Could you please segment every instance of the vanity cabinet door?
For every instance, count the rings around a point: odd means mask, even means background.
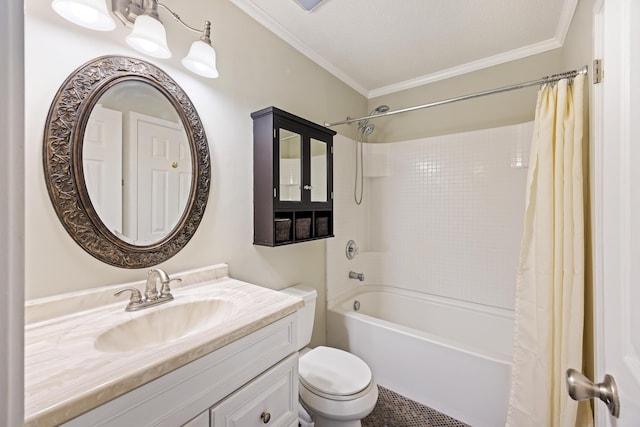
[[[210,425],[210,416],[209,411],[205,411],[188,422],[181,427],[209,427]]]
[[[262,427],[266,426],[283,427],[297,425],[298,415],[298,354],[295,353],[244,386],[211,409],[211,427]]]

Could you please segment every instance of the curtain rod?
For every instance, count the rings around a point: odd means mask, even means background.
[[[383,117],[443,105],[451,103],[480,97],[488,95],[500,93],[533,86],[555,82],[565,78],[572,78],[578,75],[587,74],[588,70],[588,66],[584,65],[581,69],[569,71],[544,77],[540,79],[504,87],[466,95],[415,106],[362,117],[358,118],[348,118],[346,120],[330,123],[325,121],[324,126],[329,127]]]

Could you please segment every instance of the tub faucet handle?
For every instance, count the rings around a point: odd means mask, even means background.
[[[355,241],[350,239],[347,243],[345,250],[345,254],[348,260],[349,259],[350,260],[354,258],[359,252],[358,253],[358,248]]]

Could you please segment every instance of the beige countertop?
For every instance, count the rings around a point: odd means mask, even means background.
[[[113,304],[113,290],[131,285],[143,290],[143,282],[117,285],[29,302],[25,306],[27,322],[25,329],[25,426],[48,426],[60,424],[132,390],[190,362],[222,347],[296,311],[303,306],[302,300],[279,292],[230,278],[225,264],[170,276],[183,279],[182,286],[173,286],[174,301],[134,312],[125,312],[126,297]],[[227,319],[205,331],[194,333],[164,344],[154,345],[133,351],[108,352],[96,350],[95,341],[99,335],[113,327],[172,304],[177,305],[205,298],[218,298],[232,302],[235,310]]]

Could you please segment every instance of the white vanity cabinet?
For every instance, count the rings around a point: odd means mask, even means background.
[[[288,427],[297,425],[298,374],[297,367],[298,356],[296,342],[296,315],[293,313],[252,333],[191,362],[65,423],[64,427],[109,426],[154,426],[177,427],[234,426],[239,427],[262,426]]]

